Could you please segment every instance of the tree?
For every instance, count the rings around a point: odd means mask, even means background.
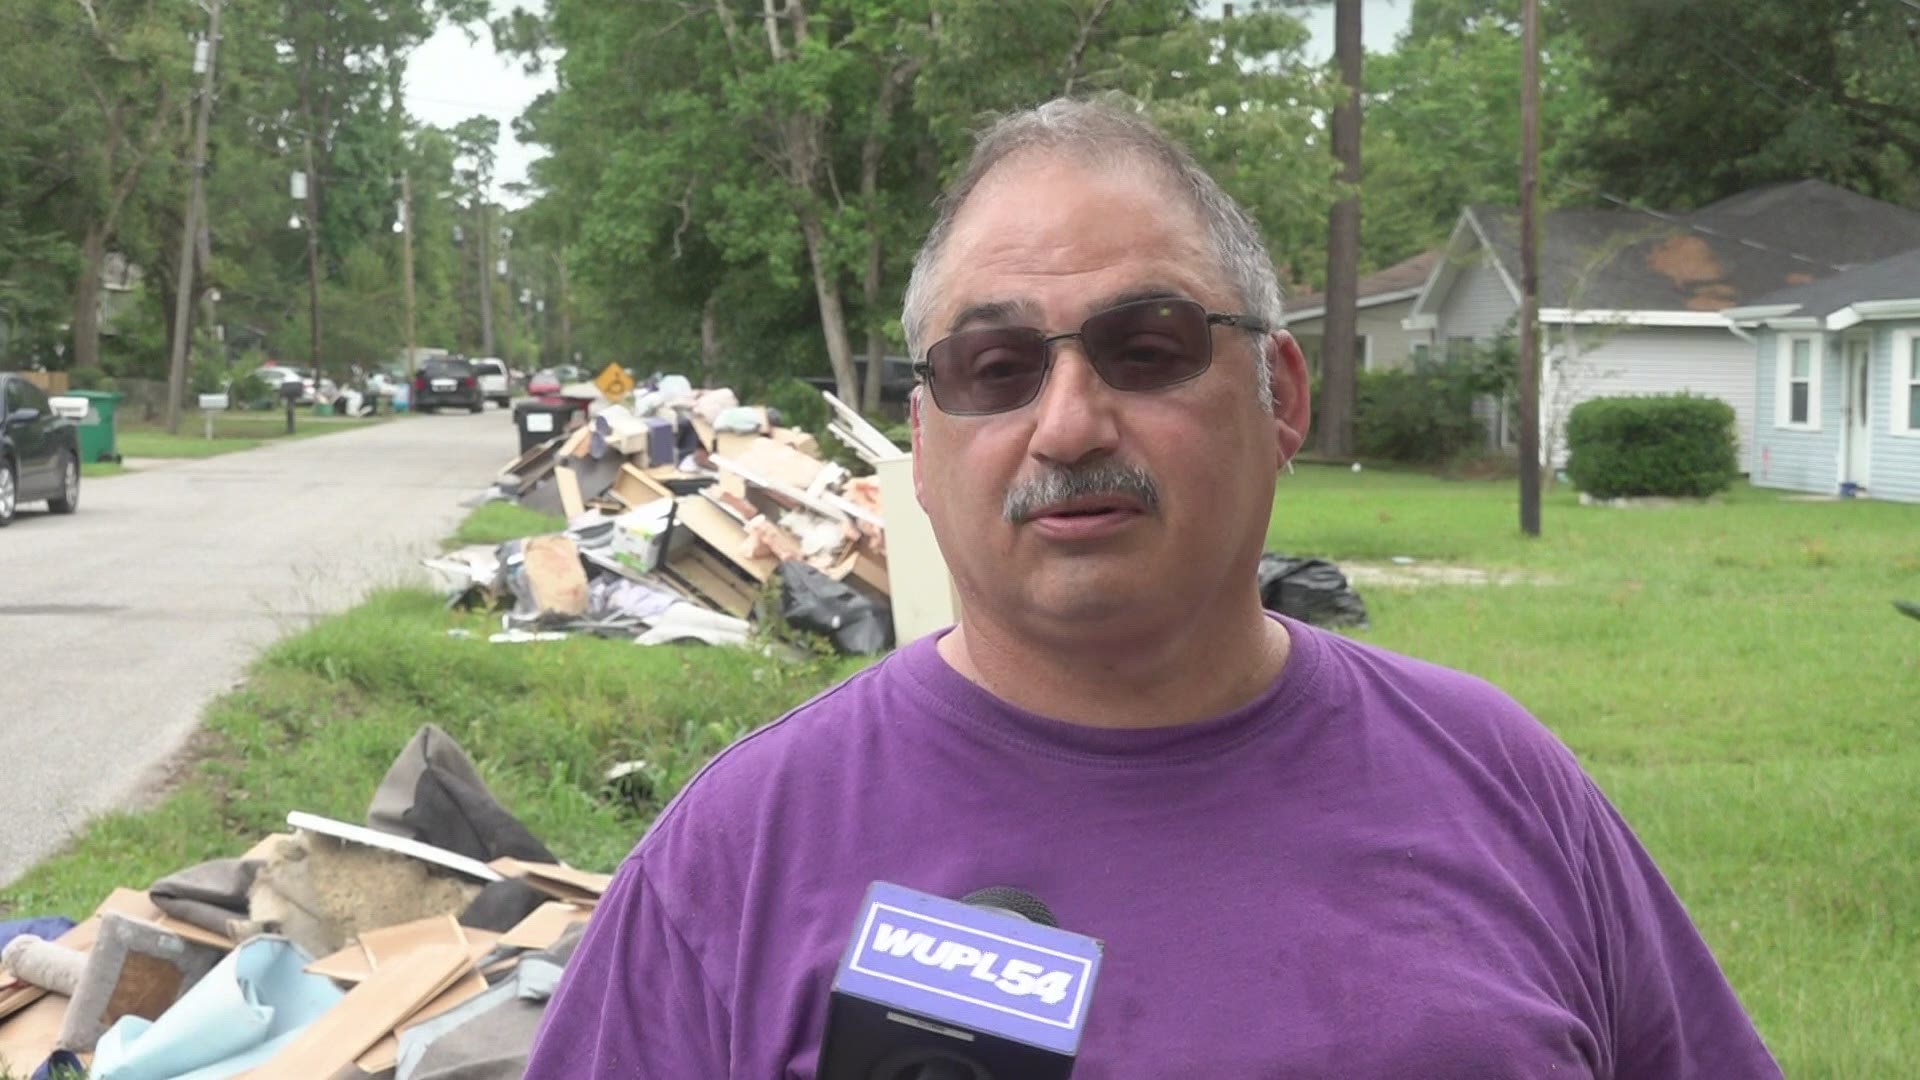
[[[985,114],[1067,93],[1123,92],[1188,142],[1263,222],[1276,252],[1311,262],[1322,245],[1328,171],[1324,152],[1299,152],[1316,144],[1315,110],[1325,101],[1317,73],[1297,62],[1305,34],[1295,20],[1261,8],[1226,23],[1194,16],[1187,0],[1083,0],[1045,5],[949,0],[804,0],[775,7],[741,0],[682,5],[613,5],[555,0],[544,23],[496,25],[496,37],[524,49],[559,46],[559,90],[523,117],[523,130],[550,150],[541,199],[583,208],[568,244],[572,283],[603,325],[632,327],[618,339],[647,355],[700,356],[703,369],[766,380],[815,370],[822,350],[841,394],[868,409],[876,405],[885,352],[901,340],[897,310],[911,258],[931,218],[931,197],[966,152],[969,134]],[[856,386],[853,339],[863,331],[869,378]]]
[[[1517,0],[1417,0],[1409,28],[1394,52],[1368,58],[1363,141],[1367,172],[1362,189],[1363,268],[1389,265],[1443,242],[1466,205],[1513,205],[1517,200],[1520,147],[1521,42]],[[1604,106],[1590,86],[1588,60],[1554,5],[1546,10],[1541,77],[1542,204],[1592,203],[1596,197],[1590,175],[1578,162],[1585,133],[1600,122]]]
[[[1920,10],[1897,0],[1700,0],[1682,5],[1650,0],[1562,0],[1557,4],[1592,62],[1591,81],[1610,106],[1582,138],[1583,157],[1611,190],[1662,207],[1690,207],[1768,182],[1818,178],[1894,201],[1911,203],[1920,197],[1915,171],[1920,147]]]
[[[1328,457],[1345,458],[1352,455],[1356,383],[1356,331],[1359,246],[1361,221],[1358,188],[1362,181],[1361,134],[1362,60],[1362,24],[1360,0],[1339,0],[1336,9],[1336,62],[1340,70],[1342,96],[1332,115],[1333,152],[1341,167],[1342,196],[1334,205],[1329,216],[1328,269],[1322,365],[1321,449]]]

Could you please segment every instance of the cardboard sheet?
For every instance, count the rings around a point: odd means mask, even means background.
[[[597,902],[611,884],[613,875],[581,870],[561,864],[528,862],[510,857],[501,857],[487,865],[506,877],[523,879],[537,889],[556,899],[589,906]]]
[[[500,938],[500,944],[520,948],[539,950],[550,948],[573,924],[589,920],[592,911],[564,902],[554,901],[542,905]]]
[[[0,1069],[10,1070],[13,1076],[27,1077],[44,1062],[55,1046],[69,1003],[67,996],[44,993],[0,1026]]]

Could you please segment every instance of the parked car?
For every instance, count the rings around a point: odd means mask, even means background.
[[[290,382],[298,381],[301,386],[301,392],[296,404],[306,405],[313,404],[317,397],[315,381],[310,374],[298,368],[275,366],[266,366],[253,373],[267,384],[277,399],[281,393],[283,385]]]
[[[480,358],[470,362],[478,378],[484,400],[498,403],[503,409],[511,406],[511,386],[509,373],[505,364],[501,360],[490,358]]]
[[[432,412],[441,407],[464,407],[476,414],[485,408],[485,398],[473,365],[464,359],[433,359],[422,364],[414,379],[410,408],[422,412]]]
[[[78,428],[73,421],[56,414],[45,392],[18,374],[0,373],[0,527],[11,523],[20,503],[45,500],[54,513],[67,514],[77,509],[80,484],[80,458]]]

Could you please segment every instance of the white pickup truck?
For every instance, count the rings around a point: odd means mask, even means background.
[[[483,397],[487,402],[497,402],[503,409],[511,405],[511,387],[507,367],[502,360],[494,358],[479,358],[470,362],[479,382]]]

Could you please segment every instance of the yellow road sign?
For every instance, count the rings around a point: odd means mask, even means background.
[[[610,364],[594,379],[594,384],[609,400],[618,401],[628,396],[634,388],[635,382],[625,369],[618,364]]]

